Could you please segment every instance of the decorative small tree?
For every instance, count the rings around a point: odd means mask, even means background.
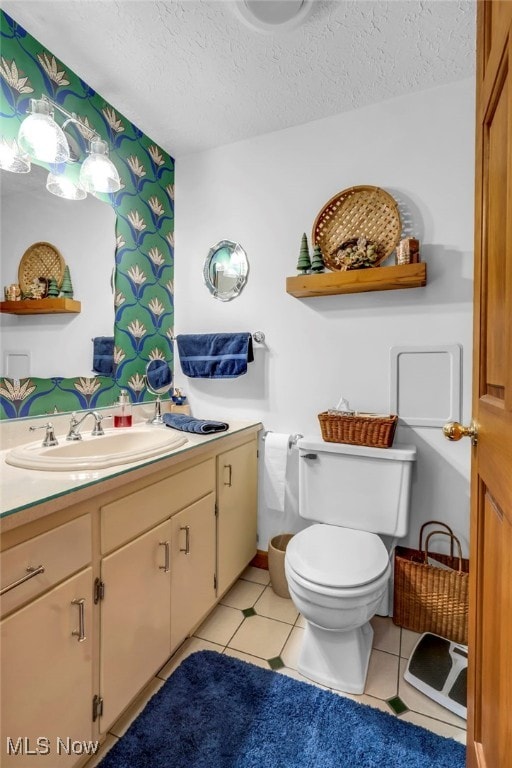
[[[64,271],[64,273],[60,293],[60,297],[68,298],[72,299],[74,294],[73,289],[69,268],[66,264]]]
[[[59,296],[59,289],[56,281],[54,277],[49,279],[48,287],[48,291],[47,296],[50,298],[54,298]]]
[[[299,258],[297,264],[297,270],[302,274],[308,274],[310,270],[311,266],[311,262],[309,252],[307,237],[306,233],[303,233],[301,243]]]
[[[321,250],[320,245],[316,244],[314,247],[312,260],[311,267],[311,271],[315,273],[319,273],[324,272],[325,266]]]

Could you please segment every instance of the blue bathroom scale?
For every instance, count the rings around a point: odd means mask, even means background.
[[[424,633],[420,637],[414,648],[404,673],[404,679],[427,696],[462,718],[467,719],[466,701],[467,697],[467,646],[455,643],[440,636],[430,633]]]

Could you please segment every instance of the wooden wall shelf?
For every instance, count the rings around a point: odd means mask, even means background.
[[[65,298],[47,298],[45,299],[29,299],[18,301],[6,301],[0,302],[0,312],[21,315],[48,314],[77,313],[81,313],[81,303],[73,299]]]
[[[425,261],[420,263],[346,271],[294,276],[286,278],[286,292],[298,298],[315,297],[320,296],[364,292],[412,288],[425,286],[427,281],[427,271]]]

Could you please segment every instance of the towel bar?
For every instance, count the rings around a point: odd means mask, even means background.
[[[265,333],[262,331],[256,331],[252,333],[252,338],[255,343],[264,344],[265,340]],[[168,335],[169,339],[174,342],[176,338],[173,333]]]

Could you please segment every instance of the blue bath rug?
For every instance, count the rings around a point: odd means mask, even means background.
[[[188,657],[150,701],[142,713],[101,762],[101,768],[465,768],[465,748],[453,740],[444,738],[385,713],[316,687],[215,652],[201,651]]]

